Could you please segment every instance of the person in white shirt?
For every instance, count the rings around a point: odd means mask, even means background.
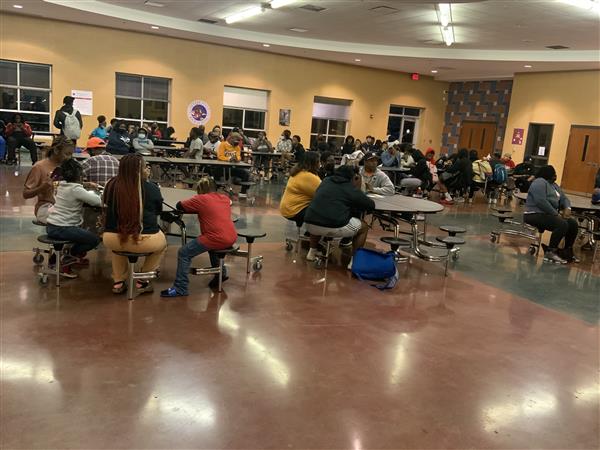
[[[204,156],[209,159],[217,159],[217,151],[220,144],[219,135],[213,132],[212,132],[207,135],[209,140],[203,147]]]
[[[81,263],[87,252],[97,247],[101,239],[95,234],[80,227],[83,221],[82,212],[84,204],[97,207],[101,206],[101,198],[98,193],[86,190],[82,184],[83,171],[81,166],[75,159],[70,159],[61,164],[61,172],[63,180],[59,183],[55,197],[55,203],[50,209],[47,224],[47,233],[50,238],[68,241],[74,243],[70,250],[70,256],[78,259]],[[98,188],[94,183],[86,183],[87,187]]]
[[[198,160],[202,159],[204,148],[204,144],[200,132],[199,128],[193,127],[195,128],[191,128],[189,136],[190,140],[189,149],[187,156],[189,158],[193,158]]]

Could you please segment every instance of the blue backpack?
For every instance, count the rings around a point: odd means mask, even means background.
[[[493,172],[493,179],[494,183],[501,185],[502,185],[507,182],[508,176],[507,171],[505,166],[502,164],[498,164],[494,167]]]
[[[358,278],[362,280],[388,280],[384,285],[372,285],[381,290],[386,289],[390,289],[394,287],[398,279],[398,274],[396,266],[394,252],[388,252],[385,253],[374,250],[364,248],[360,248],[354,253],[352,264],[352,273]]]

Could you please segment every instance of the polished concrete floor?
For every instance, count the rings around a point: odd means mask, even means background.
[[[243,259],[228,260],[231,276],[222,295],[208,290],[206,278],[192,277],[192,295],[186,299],[163,300],[156,291],[131,301],[111,294],[109,254],[104,248],[91,255],[91,266],[58,288],[38,284],[30,253],[40,229],[31,224],[33,202],[22,200],[20,193],[27,168],[16,176],[11,169],[0,166],[1,363],[0,448],[13,449],[49,448],[112,449],[120,448],[337,449],[599,448],[600,396],[599,376],[600,262],[592,266],[589,252],[581,253],[583,261],[579,266],[554,267],[528,255],[526,244],[515,239],[497,247],[486,238],[495,224],[485,203],[455,206],[429,219],[431,234],[443,223],[466,225],[468,242],[447,279],[440,264],[414,260],[400,267],[400,282],[394,290],[382,292],[351,277],[340,265],[332,264],[325,273],[284,250],[283,241],[288,224],[277,214],[282,185],[260,185],[255,207],[234,206],[242,218],[238,225],[264,229],[269,235],[255,246],[265,258],[263,270],[246,277]],[[155,290],[169,286],[175,272],[177,241],[173,237]],[[370,235],[369,245],[383,248],[377,238],[385,233],[376,228]],[[197,265],[207,264],[203,255]]]

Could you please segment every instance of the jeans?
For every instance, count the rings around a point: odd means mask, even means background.
[[[211,267],[219,267],[219,259],[214,252],[211,251],[202,244],[197,239],[193,239],[184,246],[180,247],[178,251],[178,258],[176,274],[176,278],[174,283],[174,287],[178,294],[183,295],[188,295],[189,273],[191,262],[193,258],[203,253],[208,251],[211,265]],[[224,268],[223,277],[226,277],[226,272]]]
[[[549,249],[556,250],[564,237],[565,240],[564,248],[568,249],[572,248],[576,239],[578,232],[578,224],[576,220],[572,218],[566,219],[558,215],[553,215],[541,213],[535,213],[531,214],[524,214],[524,222],[540,229],[547,230],[552,232],[549,244]]]
[[[17,133],[7,138],[8,156],[8,160],[11,161],[16,159],[16,149],[22,146],[26,147],[29,150],[32,162],[33,165],[37,160],[37,148],[33,140],[27,137],[21,133]]]
[[[55,239],[69,241],[74,243],[71,249],[71,255],[79,257],[83,256],[87,252],[97,247],[100,242],[100,238],[95,234],[91,232],[75,226],[56,226],[51,224],[47,224],[47,233],[50,238]]]
[[[0,136],[0,160],[4,160],[4,159],[6,155],[6,139],[5,141],[4,137]]]

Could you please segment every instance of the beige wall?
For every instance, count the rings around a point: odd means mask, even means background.
[[[59,108],[63,96],[69,94],[71,89],[92,90],[94,97],[94,117],[84,117],[84,136],[96,125],[95,116],[101,114],[112,117],[115,111],[115,72],[172,78],[170,121],[180,138],[185,137],[192,125],[187,118],[187,106],[194,99],[206,100],[213,111],[208,126],[221,123],[224,85],[270,90],[267,132],[273,140],[285,129],[277,124],[279,108],[291,108],[291,130],[308,142],[310,131],[313,99],[315,95],[353,100],[349,132],[362,140],[368,133],[382,138],[386,133],[389,104],[396,104],[425,108],[418,131],[417,147],[440,147],[445,102],[443,92],[449,85],[426,76],[415,82],[406,74],[271,54],[138,33],[11,15],[0,15],[0,56],[5,59],[51,64],[53,68],[53,111]]]
[[[600,126],[600,71],[576,71],[574,72],[562,72],[531,74],[515,74],[512,95],[503,150],[507,153],[513,153],[513,159],[518,161],[522,160],[524,154],[529,122],[554,124],[549,163],[555,167],[560,181],[563,169],[571,125],[581,125]],[[512,145],[513,128],[522,128],[526,131],[522,145]]]

